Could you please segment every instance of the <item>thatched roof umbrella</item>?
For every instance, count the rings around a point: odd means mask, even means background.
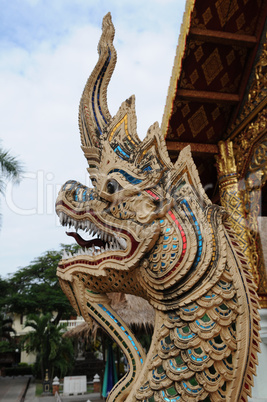
[[[111,300],[111,306],[129,327],[130,327],[140,340],[140,335],[144,342],[143,347],[147,350],[149,347],[150,341],[146,334],[152,335],[155,316],[153,307],[148,302],[142,298],[131,295],[127,295],[120,293],[111,293],[107,295]],[[71,338],[82,339],[85,341],[95,341],[97,334],[99,328],[100,330],[102,351],[103,355],[103,364],[105,365],[106,360],[107,340],[107,336],[98,324],[92,319],[88,322],[84,322],[78,325],[74,328],[66,332],[63,336]],[[120,378],[120,349],[117,345],[117,373]],[[99,375],[102,377],[103,373]]]
[[[128,326],[136,330],[148,331],[152,329],[154,325],[154,309],[147,301],[142,298],[136,296],[119,293],[111,293],[107,295],[111,300],[111,306],[118,314]],[[100,327],[98,325],[95,321],[91,319],[91,323],[84,322],[80,324],[74,328],[66,332],[63,336],[70,337],[74,337],[86,339],[90,337],[96,337],[97,331]]]

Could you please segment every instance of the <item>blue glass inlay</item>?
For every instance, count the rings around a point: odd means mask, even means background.
[[[120,153],[127,158],[129,158],[129,155],[121,149],[122,148],[118,145],[114,150],[114,152],[118,153],[116,152],[119,151],[119,153]]]
[[[192,338],[196,336],[196,334],[192,332],[186,335],[183,335],[183,334],[179,332],[179,328],[176,328],[176,330],[177,334],[180,339],[187,340]]]
[[[228,369],[231,371],[233,371],[233,367],[228,364],[227,363],[224,359],[222,361],[227,368]]]
[[[93,90],[92,95],[92,107],[95,120],[98,129],[101,135],[102,133],[96,114],[95,107],[95,98],[97,98],[97,104],[98,110],[106,125],[108,123],[107,122],[102,112],[99,99],[100,98],[100,94],[102,82],[107,68],[109,64],[111,57],[111,52],[109,48],[108,51],[108,56],[98,76],[97,77]],[[96,92],[96,88],[98,88],[97,91],[97,95]]]
[[[136,351],[140,359],[141,364],[143,364],[143,360],[139,351],[135,343],[132,338],[122,325],[113,315],[106,307],[101,304],[98,304],[99,307],[108,314],[110,318],[114,321],[125,334],[128,338]]]
[[[205,295],[204,298],[209,299],[213,298],[214,296],[215,298],[215,294],[211,294],[213,295]]]
[[[191,308],[184,308],[182,309],[186,312],[191,312],[199,308],[196,304],[195,306],[194,306]]]
[[[144,170],[145,171],[152,171],[152,170],[151,166],[147,166]]]
[[[196,389],[193,389],[188,386],[185,382],[182,382],[182,383],[186,390],[188,390],[188,391],[196,394],[197,393],[203,390],[202,389],[201,387],[200,387]]]
[[[215,346],[215,344],[213,344],[212,340],[209,340],[210,345],[216,350],[220,351],[226,348],[227,346],[225,343],[223,346],[219,347]]]
[[[174,364],[172,360],[169,360],[169,363],[170,365],[175,371],[180,372],[185,370],[189,368],[186,366],[179,366],[179,367],[175,365]]]
[[[84,186],[80,184],[76,189],[74,195],[74,199],[75,201],[79,201],[78,195],[79,193],[80,188]]]
[[[208,357],[209,356],[205,355],[202,357],[196,357],[192,354],[192,350],[190,349],[188,349],[188,353],[191,359],[197,362],[202,362],[208,359]]]
[[[227,311],[223,311],[219,310],[216,306],[215,311],[217,312],[222,316],[226,317],[227,316],[231,314],[232,312],[229,308]]]
[[[176,402],[182,398],[178,395],[173,398],[172,396],[172,398],[168,398],[165,393],[164,391],[161,391],[162,396],[164,400],[164,401],[169,402]]]
[[[78,182],[74,180],[71,180],[67,181],[63,187],[63,190],[66,190],[66,188],[69,184],[70,185],[72,186],[67,190],[69,191],[73,189],[73,188],[77,183]]]
[[[85,202],[86,200],[86,198],[87,190],[84,190],[83,193],[82,197],[82,201]]]
[[[123,170],[121,169],[114,169],[110,171],[109,174],[113,173],[113,172],[122,174],[126,180],[132,184],[138,184],[142,182],[143,181],[132,176]],[[142,194],[138,194],[139,197]]]
[[[218,286],[225,290],[230,290],[232,286],[232,284],[230,283],[222,283],[222,281],[219,281],[218,284]]]
[[[199,322],[199,320],[196,320],[197,325],[202,328],[205,329],[209,329],[213,327],[214,327],[215,323],[215,322],[210,323],[212,324],[206,325],[208,324],[204,325]]]
[[[181,318],[179,316],[175,316],[170,314],[168,314],[168,317],[172,320],[178,320]]]
[[[196,256],[194,262],[192,266],[193,270],[196,267],[199,262],[201,258],[202,250],[203,240],[199,225],[194,214],[191,209],[187,201],[185,199],[181,201],[181,204],[184,204],[189,212],[189,213],[193,220],[195,227],[198,243],[198,247]]]
[[[154,379],[158,380],[162,380],[166,378],[166,374],[164,373],[161,375],[156,372],[156,370],[155,368],[152,372],[152,375]]]
[[[174,348],[175,346],[173,344],[166,346],[162,340],[161,341],[161,348],[166,351],[168,351]]]

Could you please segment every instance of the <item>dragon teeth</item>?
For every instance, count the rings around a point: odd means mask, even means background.
[[[66,251],[64,250],[63,249],[62,258],[63,259],[67,259],[68,258],[67,255]]]
[[[113,240],[114,241],[110,244],[106,243],[105,247],[102,246],[100,249],[96,249],[94,246],[91,248],[80,249],[75,253],[72,256],[72,253],[65,250],[63,250],[62,255],[62,260],[64,260],[72,258],[78,256],[82,256],[86,255],[91,256],[97,256],[105,252],[110,251],[116,251],[121,250],[119,243]]]
[[[116,241],[116,244],[123,249],[126,249],[127,245],[127,243],[125,239],[123,238],[121,238],[117,236],[115,237]]]
[[[59,212],[59,219],[61,224],[63,224],[64,215],[63,212]]]
[[[88,256],[98,255],[104,252],[110,251],[123,250],[127,249],[127,243],[125,239],[118,236],[117,234],[111,235],[97,227],[94,223],[88,220],[78,221],[66,215],[64,212],[60,211],[58,215],[59,216],[59,220],[62,226],[68,226],[69,228],[73,227],[77,232],[79,228],[80,229],[89,233],[87,234],[93,236],[97,234],[99,238],[106,242],[105,246],[100,249],[91,248],[82,250],[83,249],[79,249],[77,253],[73,255],[65,250],[63,251],[62,256],[62,260],[74,257],[76,255],[90,255]]]

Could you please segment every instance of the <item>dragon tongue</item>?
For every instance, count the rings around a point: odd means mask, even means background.
[[[69,236],[72,236],[81,247],[84,247],[89,248],[94,246],[97,247],[105,247],[106,242],[100,239],[84,240],[78,233],[74,232],[67,232],[65,233]]]

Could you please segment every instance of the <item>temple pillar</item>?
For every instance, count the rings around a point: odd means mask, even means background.
[[[250,270],[255,280],[256,274],[254,271],[254,266],[251,259],[250,243],[247,228],[247,221],[245,217],[245,209],[242,201],[242,197],[238,182],[237,170],[233,150],[233,146],[232,142],[221,142],[219,144],[219,153],[216,157],[219,186],[221,204],[227,212],[227,218],[237,237],[242,250],[246,257],[249,265]]]
[[[261,189],[265,185],[267,176],[266,139],[266,133],[262,140],[251,146],[251,150],[249,159],[243,158],[241,164],[240,147],[237,161],[234,153],[233,144],[230,142],[219,142],[219,153],[216,159],[219,184],[221,205],[225,208],[228,215],[228,219],[232,227],[235,231],[242,249],[248,260],[251,272],[256,284],[262,310],[260,310],[261,324],[261,352],[258,356],[258,364],[257,375],[254,379],[254,387],[252,390],[252,398],[247,399],[252,402],[267,402],[267,383],[266,379],[267,365],[267,275],[266,271],[267,263],[267,217],[261,217]],[[244,151],[244,155],[249,153]]]

